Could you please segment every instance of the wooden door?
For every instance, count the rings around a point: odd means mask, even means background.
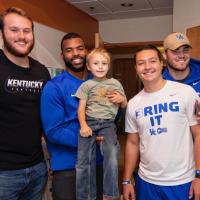
[[[119,58],[121,59],[116,59],[113,61],[112,68],[112,77],[120,81],[124,89],[127,99],[128,100],[132,98],[134,96],[139,92],[139,86],[140,84],[139,79],[134,68],[133,62],[133,58]],[[125,118],[125,110],[122,110],[121,116],[119,121],[117,125],[118,125],[118,132],[119,134],[124,133],[125,129],[125,122],[124,124]]]
[[[187,31],[187,35],[190,41],[192,47],[191,52],[191,57],[193,58],[200,59],[200,26],[198,26],[196,27],[188,28]]]
[[[138,93],[139,89],[139,80],[136,74],[133,63],[133,58],[121,58],[119,59],[115,59],[112,64],[112,77],[115,78],[120,81],[123,86],[128,100]],[[118,137],[120,144],[120,151],[119,170],[119,177],[118,182],[120,193],[122,193],[122,185],[121,183],[123,178],[124,162],[124,153],[125,147],[126,135],[124,134],[125,130],[125,111],[126,110],[122,111],[120,119],[117,124],[118,130]]]
[[[112,73],[113,77],[120,81],[123,86],[128,100],[138,93],[139,89],[139,80],[136,74],[133,63],[133,59],[131,58],[122,58],[118,59],[115,59],[113,62],[112,69]]]

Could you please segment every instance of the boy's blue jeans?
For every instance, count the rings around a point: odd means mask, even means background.
[[[40,200],[42,199],[42,195],[47,181],[47,169],[45,161],[43,161],[33,166],[24,169],[14,170],[0,170],[0,199],[3,200]]]
[[[100,144],[100,149],[103,156],[103,195],[112,199],[119,197],[118,182],[118,163],[119,153],[120,147],[117,138],[116,131],[116,127],[113,120],[100,119],[96,119],[88,117],[87,120],[88,125],[93,131],[93,135],[89,137],[84,138],[84,137],[79,136],[78,147],[78,157],[76,169],[76,196],[77,200],[95,200],[96,198],[96,140],[96,136],[103,136],[104,140]]]

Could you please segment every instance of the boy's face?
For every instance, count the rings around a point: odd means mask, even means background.
[[[154,50],[143,50],[139,52],[138,51],[136,58],[136,69],[137,73],[142,81],[143,81],[144,85],[150,83],[150,82],[154,82],[162,77],[162,70],[163,64],[159,59],[157,52]]]
[[[91,72],[93,75],[95,79],[105,79],[108,71],[109,69],[109,62],[107,58],[103,55],[99,54],[94,54],[94,55],[90,57],[88,64],[87,62],[87,67],[90,72],[91,70]]]

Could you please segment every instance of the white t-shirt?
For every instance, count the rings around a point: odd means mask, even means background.
[[[129,101],[126,113],[126,121],[125,130],[129,133],[139,133],[140,143],[140,155],[139,174],[141,178],[148,182],[159,185],[167,185],[167,186],[183,184],[192,181],[194,177],[194,167],[193,144],[193,140],[190,127],[197,124],[194,114],[194,110],[195,100],[199,98],[196,93],[190,86],[172,81],[167,81],[165,85],[161,90],[152,93],[148,93],[143,90]]]

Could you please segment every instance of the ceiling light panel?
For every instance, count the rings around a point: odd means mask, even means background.
[[[69,2],[80,9],[85,12],[91,15],[93,14],[102,13],[108,13],[112,11],[110,10],[98,1],[79,1],[81,2],[75,1],[77,2]]]
[[[164,7],[169,8],[173,8],[173,0],[146,0],[150,2],[149,3],[154,7],[152,8],[160,8]]]
[[[136,0],[138,1],[134,0],[99,0],[101,3],[110,9],[114,12],[123,11],[135,10],[146,9],[151,9],[150,5],[145,1],[147,0]],[[133,6],[129,7],[125,7],[121,6],[122,3],[127,4],[133,4]]]

